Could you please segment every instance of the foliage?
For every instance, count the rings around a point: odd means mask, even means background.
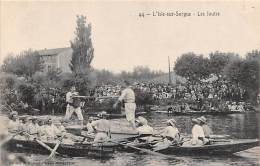
[[[24,103],[28,103],[28,104],[32,105],[34,101],[34,97],[36,89],[34,85],[29,83],[20,83],[22,84],[18,85],[18,91],[20,95],[20,100],[24,102]]]
[[[136,66],[133,70],[133,72],[131,74],[133,79],[142,81],[143,80],[148,80],[154,78],[163,74],[163,72],[159,71],[152,71],[149,67],[143,66]]]
[[[254,50],[252,51],[247,53],[246,58],[246,60],[255,60],[259,62],[260,64],[260,50]]]
[[[12,75],[14,74],[4,73],[0,73],[0,103],[3,104],[8,103],[6,104],[11,104],[11,103],[16,101],[17,98],[16,97],[13,90],[16,86],[19,81],[17,77],[18,76]]]
[[[82,15],[81,16],[77,16],[77,20],[76,23],[77,25],[75,33],[75,37],[73,41],[71,41],[71,47],[73,51],[72,53],[72,57],[70,67],[75,77],[74,78],[74,84],[77,88],[78,91],[82,93],[82,95],[85,95],[89,88],[91,83],[90,79],[91,65],[94,55],[93,56],[94,50],[91,38],[91,25],[89,24],[86,25],[86,17]]]
[[[249,100],[250,100],[254,102],[256,101],[256,97],[259,92],[260,86],[260,61],[259,56],[260,58],[260,52],[258,51],[254,51],[252,52],[251,52],[246,55],[246,59],[242,59],[236,60],[226,66],[224,70],[224,73],[231,82],[237,84],[241,85],[244,89],[246,89],[249,95]]]
[[[112,72],[108,70],[103,69],[101,70],[95,70],[96,80],[98,81],[95,81],[99,84],[113,84],[118,83],[118,79],[116,75]]]
[[[1,73],[0,76],[0,90],[7,89],[5,88],[11,89],[15,88],[16,85],[18,81],[17,75],[16,77],[14,74],[5,73]]]
[[[199,56],[193,53],[188,53],[184,54],[176,60],[176,61],[174,69],[178,75],[195,80],[209,76],[210,73],[209,68],[209,61],[207,58],[203,58],[202,54],[201,56],[200,54]]]
[[[225,66],[232,62],[233,60],[238,59],[238,55],[234,53],[226,53],[217,51],[213,53],[210,53],[209,56],[209,61],[210,73],[221,74],[222,74],[223,70],[224,70]]]
[[[153,104],[154,101],[153,100],[152,94],[151,93],[143,92],[142,91],[138,89],[134,89],[136,97],[136,104],[139,105],[144,105]]]
[[[9,56],[5,59],[4,60],[2,67],[2,71],[15,74],[19,76],[31,77],[35,72],[40,71],[42,70],[43,66],[43,62],[40,57],[37,51],[34,51],[30,49],[20,53],[20,54],[15,56],[11,55]]]
[[[86,27],[86,17],[82,15],[81,16],[77,16],[77,22],[76,20],[77,25],[76,29],[75,34],[76,35],[73,41],[71,41],[71,47],[73,51],[72,56],[70,67],[72,72],[76,74],[76,75],[84,73],[87,73],[91,66],[90,66],[94,56],[93,53],[94,53],[94,49],[92,44],[91,35],[91,26],[89,23]]]

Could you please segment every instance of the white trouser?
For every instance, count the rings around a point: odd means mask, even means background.
[[[66,112],[65,117],[66,120],[69,120],[74,112],[76,113],[79,120],[83,121],[83,117],[82,112],[80,107],[75,108],[72,106],[68,104],[66,108]]]
[[[131,122],[135,122],[135,114],[136,104],[134,103],[125,103],[125,109],[126,117],[127,121]]]

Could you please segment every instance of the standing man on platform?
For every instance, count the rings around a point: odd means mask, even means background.
[[[113,106],[114,110],[117,107],[118,103],[123,101],[124,99],[125,107],[125,112],[127,121],[128,121],[133,129],[135,129],[136,128],[135,123],[135,111],[136,107],[135,98],[135,94],[131,86],[130,87],[130,82],[126,81],[124,81],[124,84],[125,88],[122,92],[120,97],[118,99]]]
[[[65,120],[68,121],[71,117],[74,112],[76,113],[79,120],[82,125],[83,123],[83,117],[80,105],[80,99],[74,97],[78,95],[78,92],[76,92],[76,87],[74,86],[73,85],[68,93],[67,91],[66,98],[67,105],[66,109]]]

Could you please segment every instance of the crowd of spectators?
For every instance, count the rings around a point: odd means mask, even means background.
[[[244,106],[246,101],[248,97],[247,92],[243,88],[238,85],[232,84],[222,77],[218,77],[218,78],[212,81],[212,80],[191,81],[187,80],[184,84],[173,85],[160,83],[146,82],[133,82],[133,89],[137,89],[142,92],[151,96],[152,100],[158,103],[162,102],[167,100],[173,102],[169,104],[177,103],[183,105],[188,109],[187,103],[199,110],[205,109],[205,107],[216,109],[220,109],[236,110],[238,107],[240,110],[242,104]],[[33,103],[29,104],[24,100],[19,99],[17,91],[13,90],[6,92],[7,104],[13,106],[18,106],[24,110],[31,106],[34,108],[36,108],[45,113],[53,111],[58,112],[62,112],[65,108],[66,105],[65,100],[65,95],[66,91],[62,89],[56,88],[36,88],[39,90],[35,94],[33,98]],[[119,96],[122,88],[120,84],[116,85],[111,85],[107,84],[97,86],[89,92],[90,96],[100,97],[109,96]]]
[[[140,82],[136,82],[132,85],[134,89],[138,89],[143,92],[151,94],[154,101],[161,101],[165,100],[177,102],[182,101],[178,103],[195,103],[196,107],[200,110],[206,107],[214,109],[219,109],[220,107],[224,107],[220,109],[227,109],[232,111],[241,110],[241,105],[246,105],[245,101],[247,100],[248,96],[247,92],[239,85],[232,84],[224,78],[220,76],[213,80],[189,81],[188,79],[185,84],[173,85],[160,83]],[[115,86],[109,85],[98,86],[96,90],[97,96],[115,96],[120,94],[121,86],[119,85]]]

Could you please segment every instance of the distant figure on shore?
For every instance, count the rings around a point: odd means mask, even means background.
[[[80,106],[80,102],[79,100],[81,99],[73,98],[73,97],[79,94],[78,93],[77,91],[76,93],[76,87],[74,86],[72,86],[69,92],[67,92],[66,96],[66,100],[67,104],[65,118],[66,121],[70,120],[71,117],[74,112],[76,113],[79,120],[80,120],[81,124],[83,123],[83,118],[82,111]]]
[[[127,121],[128,121],[133,129],[135,129],[136,128],[135,123],[135,113],[136,107],[135,98],[135,94],[131,86],[130,87],[130,82],[126,81],[124,81],[124,85],[126,88],[122,91],[121,95],[118,99],[113,106],[114,110],[117,107],[118,103],[123,101],[124,99],[125,107],[125,112]]]

